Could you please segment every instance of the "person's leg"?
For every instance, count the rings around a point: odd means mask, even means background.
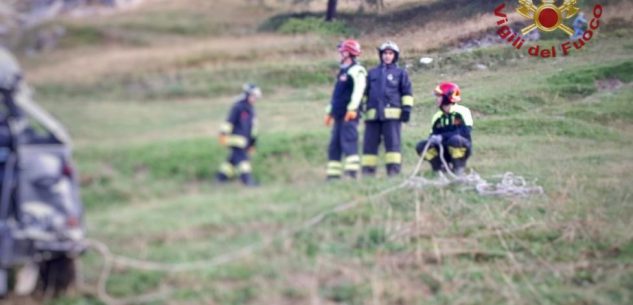
[[[236,171],[235,164],[231,161],[235,158],[234,153],[235,148],[230,148],[230,153],[228,159],[220,165],[220,167],[217,173],[216,174],[216,180],[219,182],[227,182],[232,179],[236,177]]]
[[[340,179],[343,173],[342,154],[342,150],[340,138],[341,138],[341,129],[342,121],[337,120],[334,124],[331,134],[330,141],[328,148],[328,154],[327,175],[327,180]]]
[[[342,122],[341,133],[341,137],[340,137],[343,153],[346,157],[344,167],[344,171],[346,175],[352,178],[356,178],[360,169],[360,157],[358,154],[358,120],[347,122]]]
[[[383,123],[383,135],[385,143],[385,147],[386,155],[385,153],[386,168],[388,176],[392,176],[400,174],[401,170],[402,157],[401,150],[401,121],[387,121]]]
[[[256,184],[252,175],[252,169],[247,149],[236,149],[235,155],[235,159],[234,161],[236,165],[237,171],[239,173],[239,177],[242,183],[247,186],[255,186]]]
[[[436,172],[442,170],[442,163],[439,157],[439,148],[435,145],[430,145],[423,158],[431,164],[432,170]],[[416,145],[416,150],[419,157],[423,153],[425,148],[427,145],[427,141],[423,140]]]
[[[455,135],[447,140],[446,143],[448,154],[450,158],[453,172],[457,175],[463,174],[466,166],[467,159],[469,158],[471,150],[471,146],[470,141],[463,137],[459,135]]]
[[[366,122],[365,125],[366,126],[364,135],[363,146],[363,154],[361,162],[362,166],[362,170],[363,176],[373,176],[376,174],[376,170],[378,163],[378,157],[379,147],[381,140],[381,123],[375,121],[373,122]]]
[[[584,34],[584,30],[581,28],[575,28],[575,32],[572,38],[572,40],[576,40],[580,38]]]

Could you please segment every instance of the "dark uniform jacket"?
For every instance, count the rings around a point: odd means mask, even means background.
[[[222,126],[221,133],[229,136],[227,145],[231,147],[245,149],[255,146],[256,142],[257,129],[256,122],[256,116],[254,107],[244,98],[235,103],[231,109],[226,121]]]
[[[381,64],[369,71],[366,93],[368,98],[365,108],[365,120],[371,121],[400,120],[402,111],[410,111],[413,105],[412,86],[407,72],[395,63],[389,65]]]
[[[333,92],[331,102],[327,112],[333,117],[338,120],[343,119],[347,111],[358,111],[361,102],[365,91],[367,73],[364,67],[355,62],[347,67],[341,67],[341,68],[337,76],[337,80]]]
[[[471,143],[471,132],[473,124],[472,116],[470,111],[467,107],[456,104],[452,106],[449,113],[444,113],[441,109],[432,117],[431,134],[436,135],[442,135],[442,138],[446,140],[455,135],[459,135],[465,138]]]

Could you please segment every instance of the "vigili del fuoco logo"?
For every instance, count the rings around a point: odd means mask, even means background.
[[[499,18],[497,24],[498,28],[497,32],[498,36],[517,49],[521,51],[526,40],[524,36],[536,30],[544,32],[548,32],[561,31],[570,36],[570,39],[557,46],[547,47],[543,47],[537,44],[528,48],[528,54],[533,57],[554,58],[561,54],[565,57],[575,50],[579,50],[586,46],[595,34],[596,30],[600,27],[600,19],[603,14],[603,8],[599,3],[593,7],[591,21],[587,22],[577,5],[577,0],[564,0],[561,5],[557,5],[555,0],[541,0],[539,5],[535,5],[532,0],[518,0],[518,6],[515,11],[523,17],[532,21],[532,24],[525,27],[519,32],[515,32],[509,25],[508,15],[504,12],[506,8],[506,3],[502,3],[494,9],[494,14]],[[572,18],[577,17],[574,21],[574,29],[564,23]],[[584,23],[584,27],[580,28]]]

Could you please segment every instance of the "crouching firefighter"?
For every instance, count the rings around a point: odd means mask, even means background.
[[[435,88],[436,104],[440,109],[432,118],[431,134],[429,138],[417,144],[416,148],[418,155],[422,154],[425,147],[429,143],[429,148],[423,158],[431,163],[432,168],[435,172],[448,170],[443,165],[439,154],[441,145],[444,152],[444,157],[450,167],[450,170],[457,175],[463,175],[467,160],[471,154],[472,148],[471,129],[472,131],[473,121],[470,110],[467,107],[456,104],[461,101],[461,91],[457,84],[448,82],[444,82]]]
[[[400,56],[400,48],[393,42],[389,41],[382,44],[378,49],[379,57],[382,63],[368,72],[367,99],[365,106],[365,129],[362,162],[362,168],[363,176],[371,176],[375,175],[379,160],[378,156],[380,143],[384,140],[385,152],[385,159],[387,175],[392,176],[400,173],[402,160],[401,147],[401,124],[409,121],[414,99],[412,95],[412,86],[407,72],[398,66],[397,62]]]
[[[334,125],[332,129],[328,152],[327,180],[339,179],[344,174],[355,179],[360,168],[360,158],[358,154],[358,125],[359,121],[358,110],[365,91],[367,71],[355,60],[361,53],[361,45],[355,40],[349,39],[342,42],[338,47],[341,60],[340,68],[334,88],[330,106],[328,106],[325,121],[326,126]]]
[[[220,144],[229,148],[230,152],[228,160],[222,164],[215,178],[220,182],[227,182],[235,178],[239,178],[244,185],[249,186],[256,186],[252,173],[250,157],[255,151],[257,129],[254,103],[263,96],[260,88],[252,84],[245,84],[243,88],[244,92],[230,110],[227,120],[222,125],[219,138]]]

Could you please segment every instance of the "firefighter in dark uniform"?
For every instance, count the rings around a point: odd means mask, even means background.
[[[371,176],[375,175],[379,160],[378,156],[380,143],[384,140],[386,170],[389,177],[400,173],[402,160],[401,149],[401,124],[410,121],[410,115],[414,100],[412,93],[412,86],[407,71],[397,65],[400,55],[400,48],[393,42],[389,41],[382,44],[378,49],[381,64],[369,71],[367,89],[367,100],[365,106],[365,129],[363,149],[362,166],[364,176]]]
[[[443,145],[444,157],[453,172],[457,175],[463,174],[467,161],[471,154],[472,148],[472,144],[471,133],[473,125],[473,121],[470,110],[467,107],[456,104],[461,101],[461,92],[458,85],[450,82],[444,82],[436,87],[435,94],[437,97],[436,104],[441,109],[433,116],[432,121],[431,135],[428,139],[419,143],[416,148],[419,156],[422,153],[428,142],[432,143],[423,158],[431,163],[432,169],[436,172],[446,170],[443,165],[439,156],[439,145]]]
[[[227,161],[222,164],[216,177],[219,182],[226,182],[238,177],[245,186],[257,186],[252,175],[252,170],[250,160],[250,155],[254,153],[256,142],[257,128],[254,104],[262,95],[260,88],[252,84],[245,84],[243,89],[244,91],[239,100],[235,103],[231,109],[227,119],[222,125],[220,135],[220,145],[227,146],[230,150],[230,155]]]
[[[330,105],[326,112],[325,123],[328,127],[333,125],[328,151],[327,180],[340,179],[343,174],[355,179],[360,169],[360,158],[358,154],[358,125],[359,121],[358,110],[365,92],[367,72],[355,59],[361,54],[360,44],[355,40],[349,39],[342,42],[338,47],[341,58],[341,63]]]
[[[585,32],[587,29],[587,19],[585,18],[585,14],[581,11],[576,18],[573,23],[574,33],[573,38],[572,36],[571,40],[576,40],[582,37]]]

